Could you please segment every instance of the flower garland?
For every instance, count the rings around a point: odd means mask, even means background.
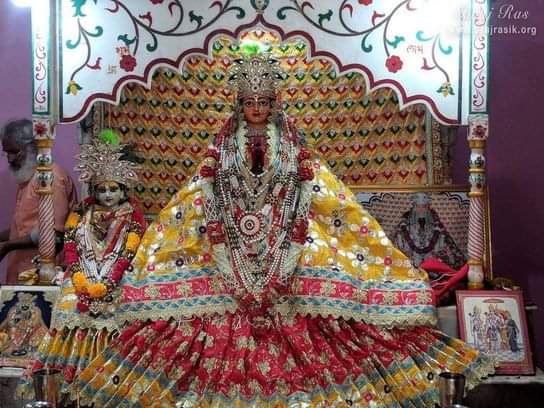
[[[75,236],[82,225],[83,217],[94,203],[94,199],[88,199],[77,209],[69,214],[65,227],[65,239],[64,250],[65,262],[68,266],[68,271],[71,275],[71,280],[78,298],[77,309],[80,313],[95,312],[99,311],[101,306],[112,302],[114,292],[128,267],[138,248],[142,235],[145,230],[145,220],[140,210],[131,201],[132,212],[128,214],[130,219],[124,220],[104,252],[104,256],[111,254],[117,258],[104,276],[92,277],[87,275],[80,254],[86,249],[80,247],[84,244]],[[120,252],[115,251],[121,230],[123,226],[127,226],[126,241]]]

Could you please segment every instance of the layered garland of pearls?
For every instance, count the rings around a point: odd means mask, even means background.
[[[211,182],[204,184],[205,208],[209,236],[213,247],[214,258],[226,284],[235,291],[242,287],[249,292],[258,296],[275,277],[286,285],[293,272],[305,242],[311,193],[310,179],[314,176],[308,169],[309,152],[298,145],[298,136],[289,124],[286,116],[281,113],[277,124],[270,122],[266,128],[266,139],[268,143],[269,166],[260,174],[255,175],[250,171],[245,155],[245,140],[248,136],[247,124],[242,120],[235,132],[230,121],[225,127],[217,142],[217,147],[211,146],[208,152],[209,160],[200,173]]]

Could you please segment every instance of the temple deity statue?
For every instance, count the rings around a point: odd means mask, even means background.
[[[103,407],[293,407],[344,406],[433,407],[438,401],[437,374],[446,370],[464,373],[470,386],[494,369],[492,362],[475,349],[434,329],[436,315],[427,275],[392,244],[374,218],[359,205],[353,195],[305,145],[296,128],[277,103],[277,83],[282,74],[275,61],[257,53],[237,61],[230,77],[237,90],[237,108],[211,145],[198,173],[177,193],[146,232],[132,264],[132,272],[123,276],[120,300],[114,316],[119,325],[125,325],[119,336],[107,345],[78,377],[82,403]]]
[[[80,181],[90,184],[93,194],[70,213],[65,225],[64,258],[66,269],[61,285],[61,295],[53,309],[50,332],[40,344],[32,370],[28,372],[19,389],[20,394],[29,394],[32,371],[44,368],[62,369],[63,379],[62,393],[70,393],[73,400],[77,397],[72,384],[80,371],[118,335],[118,328],[115,316],[120,293],[119,283],[129,267],[146,226],[143,215],[128,195],[129,189],[137,180],[134,163],[120,159],[123,155],[117,146],[98,141],[92,144],[83,145],[81,153],[76,157],[79,163],[75,169],[81,172]]]

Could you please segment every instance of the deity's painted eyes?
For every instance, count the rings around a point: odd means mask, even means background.
[[[263,108],[268,107],[270,106],[270,102],[268,98],[260,97],[257,99],[251,99],[249,98],[244,100],[243,105],[244,103],[244,107],[248,108],[252,108],[256,107]]]
[[[101,194],[104,194],[108,192],[113,193],[115,193],[119,191],[119,186],[117,185],[101,185],[97,188],[97,192]]]

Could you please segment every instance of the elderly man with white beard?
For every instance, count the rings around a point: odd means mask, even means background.
[[[38,184],[36,166],[37,146],[33,134],[31,121],[26,119],[8,121],[0,134],[3,152],[7,159],[10,171],[17,183],[15,211],[9,228],[0,232],[0,262],[9,253],[7,268],[7,276],[6,283],[11,284],[17,283],[19,274],[33,268],[32,259],[37,254],[38,240],[38,214],[39,196],[36,191]],[[60,233],[63,231],[65,221],[70,209],[77,201],[77,194],[74,184],[66,172],[58,164],[53,164],[53,195],[55,219],[55,230]]]

